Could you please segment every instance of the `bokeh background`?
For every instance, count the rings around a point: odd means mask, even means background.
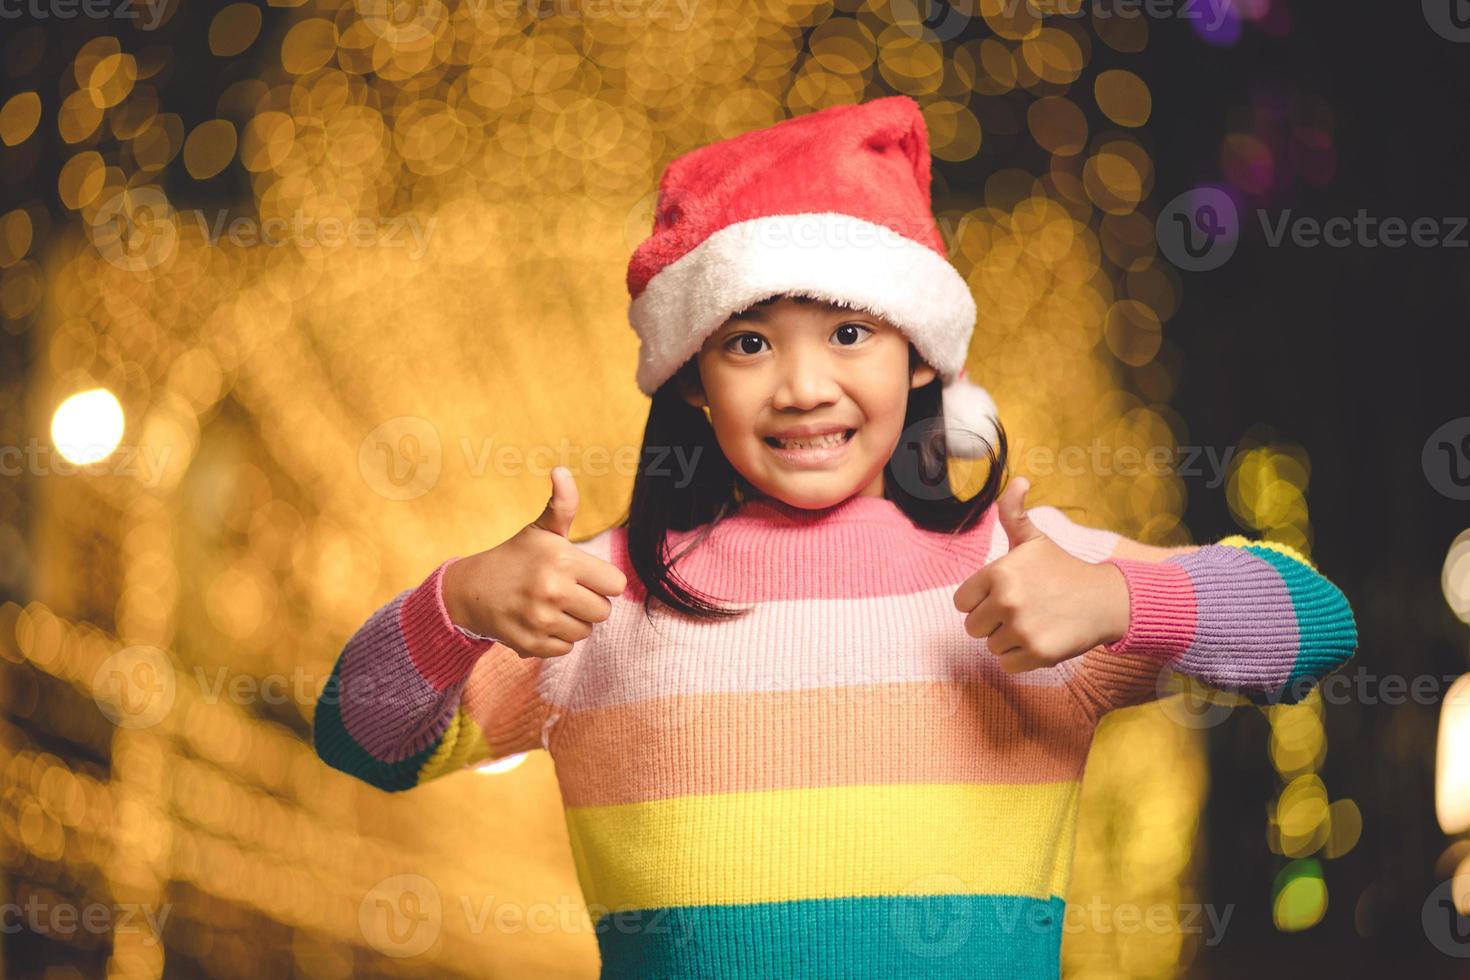
[[[1297,0],[879,2],[731,0],[324,0],[302,3],[30,0],[3,8],[0,194],[0,949],[5,975],[50,977],[595,976],[598,954],[574,876],[551,760],[540,751],[390,796],[323,766],[309,743],[312,706],[345,640],[370,613],[444,560],[498,544],[541,511],[554,464],[577,474],[582,537],[624,515],[648,402],[632,383],[637,343],[626,323],[625,262],[649,226],[657,174],[680,151],[825,106],[904,92],[923,104],[935,158],[935,213],[980,309],[969,369],[996,396],[1031,503],[1064,506],[1077,519],[1158,544],[1204,543],[1234,532],[1286,542],[1308,554],[1354,603],[1362,641],[1347,694],[1264,708],[1198,689],[1107,717],[1090,756],[1062,954],[1067,977],[1470,976],[1470,902],[1454,875],[1470,848],[1462,772],[1470,739],[1447,695],[1470,654],[1470,358],[1465,187],[1470,46],[1450,3],[1355,10]],[[1352,218],[1362,208],[1376,218],[1435,219],[1438,244],[1272,245],[1254,214]],[[1161,241],[1171,206],[1223,194],[1237,218],[1207,270]]]

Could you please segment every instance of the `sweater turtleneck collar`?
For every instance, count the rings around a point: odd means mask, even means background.
[[[854,495],[835,504],[820,508],[799,507],[771,497],[757,497],[745,501],[726,519],[740,522],[798,526],[858,522],[890,523],[899,526],[911,523],[899,506],[894,502],[882,496]]]
[[[681,578],[696,589],[736,603],[820,596],[897,595],[958,584],[985,563],[996,520],[994,504],[971,529],[951,534],[925,530],[914,524],[897,503],[882,497],[856,495],[824,508],[802,508],[765,496],[747,500],[711,527],[670,532],[670,552],[681,556],[676,564]],[[683,545],[692,537],[703,532],[708,536],[684,554]]]

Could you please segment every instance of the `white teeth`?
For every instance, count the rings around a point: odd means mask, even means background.
[[[795,440],[780,440],[781,448],[794,449],[825,447],[839,445],[845,441],[845,432],[836,432],[817,437]]]

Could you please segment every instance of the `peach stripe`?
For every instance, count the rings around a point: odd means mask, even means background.
[[[1000,689],[985,683],[916,683],[735,694],[678,696],[571,713],[562,718],[548,740],[566,806],[623,804],[679,796],[857,784],[1038,783],[1080,779],[1093,731],[1075,701],[1060,689]]]

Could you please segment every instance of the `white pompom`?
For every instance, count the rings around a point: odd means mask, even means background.
[[[962,369],[955,379],[942,387],[942,402],[946,425],[946,448],[949,455],[957,458],[976,459],[985,458],[988,448],[997,448],[998,433],[996,426],[997,408],[990,394],[983,388],[967,380],[967,370]]]

